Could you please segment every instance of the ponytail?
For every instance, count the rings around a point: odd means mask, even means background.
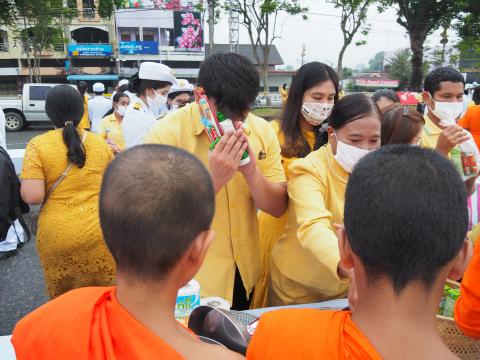
[[[67,121],[62,131],[63,140],[67,148],[67,155],[68,161],[76,165],[80,168],[84,167],[86,160],[86,152],[79,133],[77,129],[74,125],[72,121]]]

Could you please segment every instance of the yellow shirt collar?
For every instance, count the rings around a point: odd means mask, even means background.
[[[424,125],[425,132],[429,135],[436,135],[441,134],[443,130],[433,123],[433,122],[426,113],[424,116],[425,122],[425,127]]]

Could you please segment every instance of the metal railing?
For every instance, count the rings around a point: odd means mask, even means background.
[[[96,16],[96,12],[94,8],[83,8],[82,14],[83,16],[83,18],[90,19],[94,19]]]

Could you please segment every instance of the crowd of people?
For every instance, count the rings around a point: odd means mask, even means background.
[[[259,73],[253,64],[240,54],[213,54],[202,63],[196,89],[185,80],[177,80],[165,64],[142,62],[137,75],[119,87],[111,100],[103,99],[101,85],[94,84],[95,97],[87,101],[83,83],[77,89],[64,84],[52,88],[46,98],[46,111],[56,128],[31,140],[27,146],[22,174],[21,196],[29,204],[42,204],[36,241],[50,302],[20,320],[11,338],[19,359],[80,357],[100,359],[165,358],[171,359],[236,358],[241,356],[217,346],[204,343],[176,320],[173,311],[178,290],[194,277],[200,284],[202,297],[222,297],[234,310],[311,303],[349,297],[350,311],[284,310],[262,315],[246,355],[250,359],[398,359],[411,358],[444,359],[454,358],[435,329],[435,317],[447,278],[460,281],[467,266],[455,312],[458,326],[469,336],[480,338],[480,244],[471,262],[472,242],[467,237],[469,226],[467,198],[474,191],[480,157],[474,136],[480,120],[480,104],[472,107],[463,115],[465,80],[457,70],[448,67],[435,69],[424,79],[424,114],[400,104],[397,96],[386,90],[372,96],[360,93],[343,96],[335,70],[317,61],[302,65],[291,82],[280,118],[269,123],[250,112],[259,91]],[[212,144],[210,117],[229,118],[234,125]],[[452,160],[458,150],[470,162],[469,173],[461,173]],[[246,151],[250,160],[241,163]],[[75,337],[64,336],[75,331]]]

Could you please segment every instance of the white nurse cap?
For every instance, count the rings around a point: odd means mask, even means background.
[[[176,84],[176,79],[172,74],[172,70],[167,66],[163,64],[152,62],[144,62],[140,64],[139,75],[139,79],[151,80],[158,81],[168,82],[172,84]]]

